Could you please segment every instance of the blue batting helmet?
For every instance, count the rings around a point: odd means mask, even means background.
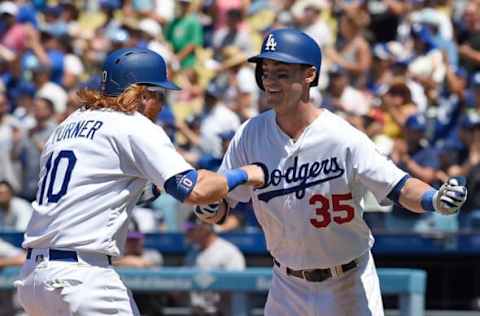
[[[159,87],[174,90],[181,90],[178,86],[168,80],[166,65],[164,59],[158,54],[148,49],[134,48],[123,48],[114,51],[107,56],[103,66],[101,88],[102,94],[108,96],[119,96],[126,88],[132,84],[141,84]]]
[[[261,53],[248,59],[248,62],[257,63],[256,70],[256,80],[259,87],[264,90],[262,79],[262,70],[261,63],[263,59],[268,59],[290,64],[301,64],[313,66],[316,68],[317,72],[316,78],[311,84],[312,87],[318,85],[319,72],[320,70],[322,57],[320,48],[316,42],[311,37],[304,33],[295,29],[287,28],[283,29],[277,29],[270,32],[266,35],[262,44]]]

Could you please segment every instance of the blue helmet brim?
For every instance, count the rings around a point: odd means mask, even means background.
[[[278,52],[265,52],[258,55],[252,57],[248,59],[248,62],[255,63],[261,62],[263,59],[267,59],[285,63],[292,64],[306,64],[305,61],[299,58],[294,57],[284,53]]]
[[[163,81],[157,82],[139,82],[136,84],[143,84],[161,87],[162,88],[170,90],[181,90],[181,88],[172,82],[167,80]]]

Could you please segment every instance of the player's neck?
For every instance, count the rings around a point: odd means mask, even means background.
[[[276,111],[276,121],[281,130],[292,139],[296,140],[303,132],[321,113],[322,109],[316,107],[311,103],[303,103],[289,111]]]

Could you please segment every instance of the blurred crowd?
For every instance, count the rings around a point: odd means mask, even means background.
[[[273,28],[293,27],[303,30],[318,42],[323,54],[319,86],[311,90],[314,103],[337,113],[367,134],[377,145],[379,150],[408,172],[436,187],[450,176],[466,176],[470,197],[458,217],[447,218],[433,214],[417,215],[396,207],[379,205],[369,196],[366,200],[366,219],[374,229],[427,231],[436,229],[450,231],[480,229],[480,87],[480,0],[143,0],[26,1],[0,1],[0,229],[24,230],[31,211],[30,202],[35,200],[41,149],[53,129],[78,107],[76,92],[80,89],[99,89],[101,65],[109,51],[123,47],[146,47],[160,53],[168,63],[170,77],[184,89],[163,95],[164,107],[157,120],[186,159],[198,168],[216,170],[235,131],[244,121],[269,108],[255,80],[255,69],[246,59],[258,51],[265,32]],[[163,193],[157,200],[134,209],[140,232],[165,231],[182,231],[191,210]],[[216,231],[254,231],[259,229],[249,204],[240,204],[222,226],[216,227]]]

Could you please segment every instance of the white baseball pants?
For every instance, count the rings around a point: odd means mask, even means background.
[[[116,315],[127,316],[140,314],[131,294],[127,289],[116,272],[109,263],[106,255],[94,254],[78,254],[78,262],[56,261],[48,259],[48,249],[33,249],[31,258],[26,261],[21,271],[21,280],[14,282],[17,288],[19,301],[29,316],[85,316]]]
[[[379,282],[373,259],[370,252],[360,257],[359,266],[338,277],[333,277],[322,282],[311,282],[286,274],[285,269],[274,264],[272,282],[265,308],[265,316],[272,316],[383,316],[384,314]]]

